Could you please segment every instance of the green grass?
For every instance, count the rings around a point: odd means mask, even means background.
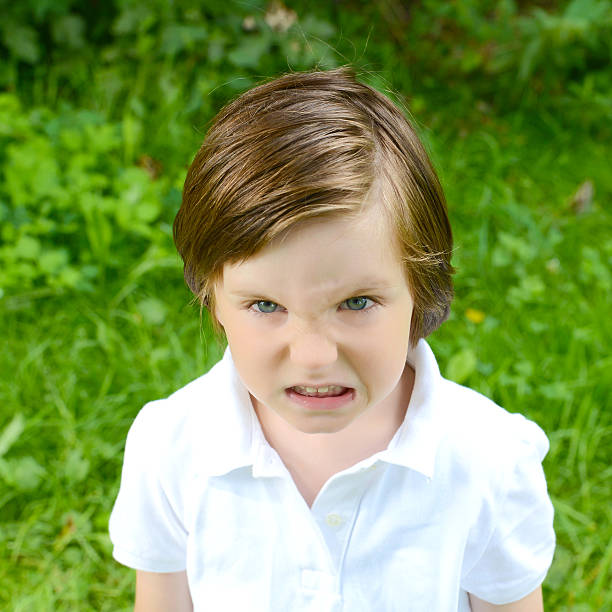
[[[15,303],[2,313],[5,348],[2,352],[2,369],[11,374],[3,379],[0,394],[5,416],[5,432],[12,429],[14,441],[3,456],[3,470],[12,481],[0,494],[3,523],[0,538],[4,549],[0,591],[12,610],[118,610],[120,601],[128,608],[133,576],[111,560],[107,526],[112,501],[117,491],[117,481],[126,431],[138,407],[148,400],[168,394],[220,357],[217,347],[201,342],[197,315],[192,308],[183,307],[187,296],[177,275],[174,290],[167,301],[167,314],[156,313],[155,323],[146,321],[141,305],[154,298],[142,290],[136,290],[119,305],[109,306],[114,296],[102,293],[89,299],[65,297]],[[157,286],[158,295],[165,292]]]
[[[556,512],[557,552],[544,588],[547,610],[605,610],[611,608],[612,531],[610,445],[612,422],[609,411],[612,331],[609,315],[612,245],[609,205],[612,187],[603,143],[521,120],[516,126],[500,120],[487,128],[477,128],[457,138],[443,132],[429,137],[447,191],[456,240],[456,299],[450,320],[430,338],[444,372],[483,392],[508,409],[520,412],[540,423],[552,444],[544,465]],[[13,610],[129,610],[132,600],[133,574],[112,561],[106,523],[118,488],[124,439],[132,419],[145,401],[164,396],[206,370],[222,354],[210,339],[206,321],[201,335],[196,307],[191,307],[178,265],[129,276],[142,262],[126,262],[124,274],[90,294],[28,294],[4,298],[0,318],[2,333],[0,400],[3,409],[0,423],[1,513],[0,607]],[[578,215],[568,203],[577,186],[588,178],[595,184],[595,198],[587,211]],[[475,324],[465,315],[468,307],[482,312],[485,320]]]
[[[132,610],[134,574],[113,561],[106,524],[118,489],[126,432],[143,403],[166,395],[207,370],[221,356],[205,319],[202,331],[171,242],[169,224],[177,207],[178,183],[214,108],[260,75],[308,66],[336,48],[335,62],[355,61],[384,89],[384,78],[407,96],[445,185],[455,237],[456,297],[450,319],[430,339],[444,374],[485,393],[505,408],[533,419],[546,431],[552,445],[543,465],[556,512],[557,551],[544,586],[545,608],[551,612],[612,610],[612,443],[611,389],[612,175],[609,171],[609,130],[600,119],[608,105],[604,73],[559,72],[583,92],[579,100],[560,87],[538,107],[532,90],[529,105],[506,101],[503,88],[488,100],[472,98],[472,87],[484,96],[498,77],[454,69],[464,45],[461,31],[442,28],[443,74],[454,74],[451,85],[419,64],[424,51],[395,39],[412,22],[429,32],[428,12],[414,14],[403,24],[390,12],[380,24],[375,16],[398,2],[375,2],[356,11],[321,2],[319,22],[298,1],[293,5],[306,25],[300,31],[245,33],[241,26],[244,11],[263,18],[265,2],[247,2],[223,10],[230,16],[207,22],[212,48],[227,36],[225,51],[207,63],[208,43],[170,55],[154,53],[169,18],[159,11],[149,32],[137,19],[128,33],[109,37],[101,65],[82,64],[78,52],[67,52],[65,65],[42,62],[13,81],[25,111],[17,111],[8,97],[0,111],[0,255],[8,277],[45,272],[32,287],[0,292],[0,609],[13,611]],[[143,213],[140,233],[131,236],[117,221],[132,202],[120,176],[144,153],[159,161],[160,181],[139,180],[146,198],[159,205],[159,218],[152,221]],[[40,263],[35,242],[19,240],[18,230],[70,252],[64,261]],[[96,191],[106,198],[94,217],[73,215],[80,192]],[[594,186],[594,196],[583,207],[572,205],[573,194],[587,180]],[[440,26],[448,5],[425,3]],[[297,43],[310,53],[288,66],[287,58]],[[262,38],[270,41],[252,66],[253,46]],[[12,268],[8,245],[19,245],[21,261]],[[10,134],[13,158],[24,163],[21,171],[2,146]],[[514,112],[497,117],[494,104]],[[95,257],[95,244],[108,261]],[[98,47],[83,49],[98,58]],[[7,188],[6,175],[17,177]]]
[[[463,381],[487,394],[510,411],[520,412],[539,423],[550,437],[551,449],[544,463],[550,493],[556,510],[555,523],[558,543],[554,561],[544,586],[545,601],[549,610],[608,610],[612,605],[610,589],[612,549],[609,544],[612,534],[610,443],[612,436],[612,419],[609,413],[612,361],[608,348],[612,333],[608,311],[611,286],[612,239],[609,206],[612,194],[612,181],[607,168],[605,144],[535,124],[532,116],[527,127],[520,122],[510,131],[489,130],[472,133],[459,143],[449,143],[450,156],[439,152],[449,196],[457,241],[457,296],[453,317],[433,338],[434,348],[450,360],[459,347],[476,353],[475,370]],[[590,210],[579,215],[570,204],[576,188],[587,179],[595,184],[595,197]],[[483,323],[473,324],[465,317],[466,308],[475,308],[486,314]]]

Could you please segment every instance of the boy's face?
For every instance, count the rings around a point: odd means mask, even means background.
[[[242,264],[225,265],[222,280],[215,290],[217,318],[224,328],[233,359],[241,379],[249,391],[256,410],[272,410],[297,430],[306,433],[332,433],[342,430],[360,415],[373,407],[395,409],[385,404],[398,401],[398,387],[406,364],[413,302],[388,224],[376,206],[371,206],[357,219],[322,219],[305,222],[295,228],[282,240],[276,241]],[[309,390],[293,388],[300,385],[321,386],[336,385],[346,389],[334,399],[303,397]],[[331,389],[332,394],[342,389]]]

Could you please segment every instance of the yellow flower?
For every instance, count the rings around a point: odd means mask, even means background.
[[[467,308],[465,312],[467,319],[474,323],[478,324],[483,322],[486,316],[485,313],[479,310],[471,308]]]

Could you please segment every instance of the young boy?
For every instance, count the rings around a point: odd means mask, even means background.
[[[541,585],[554,553],[553,511],[541,465],[549,443],[540,427],[518,414],[510,414],[480,394],[442,378],[425,338],[446,319],[452,297],[451,234],[443,193],[427,155],[404,115],[383,95],[357,81],[349,68],[289,74],[246,92],[219,112],[190,168],[173,232],[189,287],[210,312],[217,335],[226,335],[228,346],[221,361],[207,373],[167,398],[146,404],[134,421],[127,440],[121,486],[109,526],[116,560],[137,570],[136,605],[137,611],[373,611],[542,610]]]

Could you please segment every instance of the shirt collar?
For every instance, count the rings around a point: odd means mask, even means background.
[[[211,387],[208,392],[210,405],[216,412],[212,419],[215,425],[215,437],[209,441],[208,449],[203,447],[201,460],[209,476],[220,476],[242,467],[253,465],[256,457],[257,446],[254,442],[254,429],[253,416],[258,421],[251,404],[249,393],[239,376],[234,364],[228,345],[221,360],[215,364],[205,377],[211,377]]]
[[[415,371],[415,378],[411,396],[404,420],[386,449],[378,455],[380,460],[406,467],[422,474],[429,479],[433,478],[436,458],[442,432],[441,423],[439,416],[443,380],[436,359],[430,347],[424,339],[420,339],[416,346],[408,354],[407,361]]]
[[[215,374],[213,393],[220,407],[217,423],[222,428],[213,452],[207,453],[208,475],[222,475],[242,467],[253,466],[254,476],[280,475],[277,468],[278,456],[266,440],[250,400],[250,396],[236,369],[228,346],[225,350],[222,360],[214,366]],[[416,372],[412,394],[404,420],[386,449],[370,458],[406,467],[422,474],[429,479],[433,478],[436,455],[440,439],[440,425],[436,421],[439,404],[436,400],[442,380],[434,354],[425,340],[421,339],[415,347],[408,352],[407,361]]]

